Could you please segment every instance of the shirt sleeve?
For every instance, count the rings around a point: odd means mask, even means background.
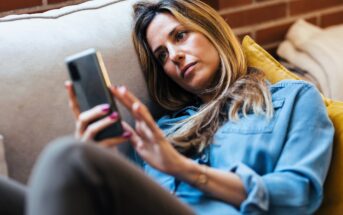
[[[288,131],[286,142],[273,172],[261,176],[245,164],[241,163],[236,164],[231,170],[240,177],[245,187],[247,194],[247,198],[241,205],[240,209],[242,214],[263,214],[267,212],[270,214],[312,214],[320,206],[323,196],[323,184],[330,164],[334,131],[333,125],[328,117],[326,110],[321,97],[317,90],[312,86],[309,85],[300,91],[294,104]]]

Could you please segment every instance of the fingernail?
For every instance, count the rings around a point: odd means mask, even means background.
[[[109,114],[109,118],[112,120],[114,120],[118,119],[118,113],[117,112],[113,112],[110,116]]]
[[[110,109],[110,105],[106,104],[104,104],[101,109],[103,113],[104,112],[107,113]]]
[[[71,82],[68,80],[67,79],[64,83],[64,84],[67,89],[70,85],[71,87]]]
[[[122,135],[122,137],[126,138],[130,138],[132,135],[132,133],[128,131],[125,131]]]
[[[119,93],[123,95],[124,93],[125,95],[126,90],[127,90],[125,86],[119,86],[118,89]]]
[[[137,111],[139,109],[140,105],[138,102],[135,102],[132,106],[132,110]]]

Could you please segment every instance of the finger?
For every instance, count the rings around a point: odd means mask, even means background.
[[[115,87],[111,86],[110,89],[113,94],[127,109],[131,111],[131,110],[133,103],[140,101],[131,93],[128,90],[125,86]]]
[[[157,141],[151,130],[146,124],[144,121],[137,121],[136,124],[136,131],[139,136],[144,140],[149,143],[158,143],[158,139]]]
[[[95,106],[95,107],[87,111],[82,112],[77,119],[76,124],[76,131],[77,137],[83,136],[83,134],[85,131],[88,125],[97,119],[106,115],[110,110],[110,105],[106,104],[102,104],[102,105]],[[116,114],[118,113],[114,113],[112,114]]]
[[[131,112],[135,118],[139,119],[143,119],[147,124],[153,131],[156,135],[161,135],[161,132],[159,128],[156,124],[147,107],[137,98],[124,86],[120,86],[122,87],[110,87],[111,90],[115,97],[122,103],[123,103],[126,108],[131,111]]]
[[[128,123],[124,122],[122,122],[122,125],[124,129],[125,130],[131,133],[130,140],[131,143],[135,149],[139,149],[139,148],[143,147],[144,143],[142,139],[136,132]]]
[[[149,111],[145,105],[139,102],[135,102],[132,106],[132,109],[133,115],[137,115],[139,120],[140,119],[143,120],[146,124],[151,130],[151,132],[155,135],[153,136],[162,137],[163,135],[163,134],[159,127],[157,125],[155,121],[151,115]]]
[[[68,80],[66,81],[65,82],[65,86],[67,90],[68,96],[69,106],[71,109],[76,119],[79,115],[80,114],[80,110],[79,105],[77,101],[76,96],[73,89],[72,82]]]
[[[101,145],[105,147],[111,147],[116,146],[123,143],[129,141],[132,135],[132,134],[131,130],[133,130],[126,122],[122,121],[121,122],[122,126],[124,131],[122,135],[120,136],[119,136],[105,140],[106,141],[101,141],[100,144]]]
[[[119,117],[117,113],[115,112],[109,116],[99,120],[89,125],[84,132],[84,136],[83,134],[82,139],[84,141],[93,140],[96,135],[101,131],[112,124],[118,121]]]
[[[104,116],[109,113],[110,109],[110,105],[108,104],[104,104],[96,106],[95,107],[89,110],[82,112],[79,116],[77,120],[77,124],[76,126],[79,132],[82,133],[90,123],[103,116]],[[118,113],[114,112],[111,114],[118,115]]]

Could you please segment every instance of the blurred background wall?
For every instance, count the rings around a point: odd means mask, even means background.
[[[297,20],[302,18],[311,23],[321,27],[326,27],[338,24],[343,24],[343,0],[202,0],[209,4],[217,10],[229,24],[240,38],[244,35],[248,34],[256,40],[257,42],[274,55],[277,47],[284,38],[290,26]]]
[[[278,46],[285,36],[290,26],[297,20],[301,18],[311,23],[321,27],[326,27],[337,24],[343,24],[343,0],[202,0],[217,10],[235,31],[236,35],[240,38],[247,34],[254,38],[257,42],[274,55]],[[58,8],[68,5],[80,3],[87,0],[0,0],[0,17],[11,14],[36,13]]]

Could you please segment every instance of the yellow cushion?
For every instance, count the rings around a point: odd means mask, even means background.
[[[323,96],[322,97],[328,111],[329,116],[333,123],[335,128],[335,135],[334,140],[333,155],[328,175],[324,185],[324,200],[322,205],[316,214],[320,215],[335,214],[343,214],[343,185],[342,181],[343,177],[343,102],[334,101]],[[297,76],[290,72],[277,61],[272,56],[256,43],[247,35],[243,40],[242,46],[248,62],[249,66],[257,68],[265,72],[267,78],[272,84],[284,79],[301,79]]]

